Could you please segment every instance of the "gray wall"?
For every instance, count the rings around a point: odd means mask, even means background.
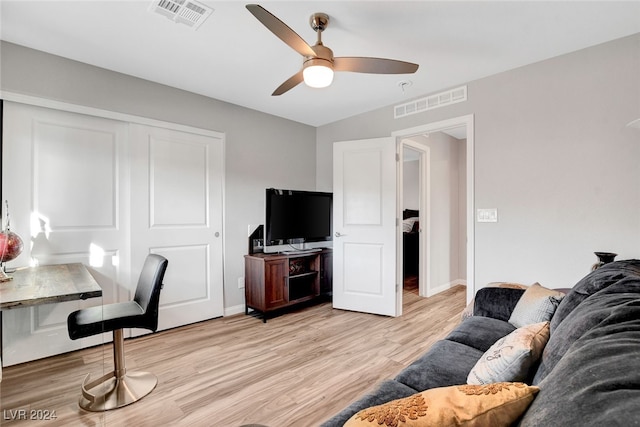
[[[403,209],[410,209],[419,210],[419,160],[404,160],[403,167]]]
[[[569,287],[590,270],[595,260],[594,251],[610,251],[618,253],[620,259],[640,257],[640,131],[624,126],[640,116],[640,34],[631,36],[468,83],[468,101],[395,120],[391,106],[320,127],[317,131],[317,184],[320,189],[332,189],[331,146],[334,141],[388,136],[394,131],[470,114],[475,116],[475,208],[498,208],[499,222],[475,224],[475,276],[476,288],[495,280],[517,281],[529,284],[536,281],[551,287]]]
[[[243,255],[247,253],[247,225],[264,223],[264,191],[266,187],[304,189],[315,189],[315,128],[224,102],[66,59],[8,43],[0,44],[0,90],[139,116],[221,132],[226,134],[225,159],[225,214],[224,247],[225,261],[224,308],[236,308],[244,303],[244,290],[238,288],[238,278],[244,275]]]

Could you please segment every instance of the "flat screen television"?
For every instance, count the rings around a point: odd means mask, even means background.
[[[264,240],[265,250],[267,246],[284,245],[291,245],[290,249],[301,250],[305,249],[303,245],[310,242],[332,241],[332,193],[321,192],[275,189],[266,189],[266,199],[265,232]]]

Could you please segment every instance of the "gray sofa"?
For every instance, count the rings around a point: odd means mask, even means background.
[[[526,382],[538,386],[540,390],[524,414],[514,425],[523,426],[627,426],[640,425],[640,260],[627,260],[608,264],[590,273],[576,284],[561,301],[551,320],[550,337],[539,362]],[[474,315],[464,320],[444,339],[434,344],[425,354],[408,366],[393,379],[382,381],[372,393],[364,396],[322,424],[322,427],[342,426],[353,414],[365,408],[408,396],[427,389],[467,383],[468,374],[487,349],[497,340],[516,329],[507,320],[524,291],[510,288],[482,288],[475,296]]]

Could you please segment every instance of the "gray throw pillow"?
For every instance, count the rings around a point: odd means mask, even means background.
[[[509,323],[518,328],[535,323],[550,321],[558,306],[565,294],[561,292],[542,287],[539,283],[535,283],[527,288],[515,307],[509,319]]]

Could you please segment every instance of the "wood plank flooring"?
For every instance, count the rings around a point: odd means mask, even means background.
[[[84,412],[77,405],[81,383],[87,372],[96,377],[112,369],[111,344],[65,354],[4,369],[0,390],[0,426],[77,426],[197,426],[234,427],[254,423],[272,427],[317,426],[384,379],[391,378],[457,325],[465,305],[465,286],[458,286],[430,298],[420,298],[415,293],[404,291],[404,316],[393,318],[336,310],[328,302],[272,318],[265,324],[253,316],[237,315],[195,324],[124,341],[128,371],[141,370],[153,372],[160,379],[157,388],[148,396],[130,406],[102,413]],[[38,411],[55,411],[56,420],[22,420],[17,418]]]

